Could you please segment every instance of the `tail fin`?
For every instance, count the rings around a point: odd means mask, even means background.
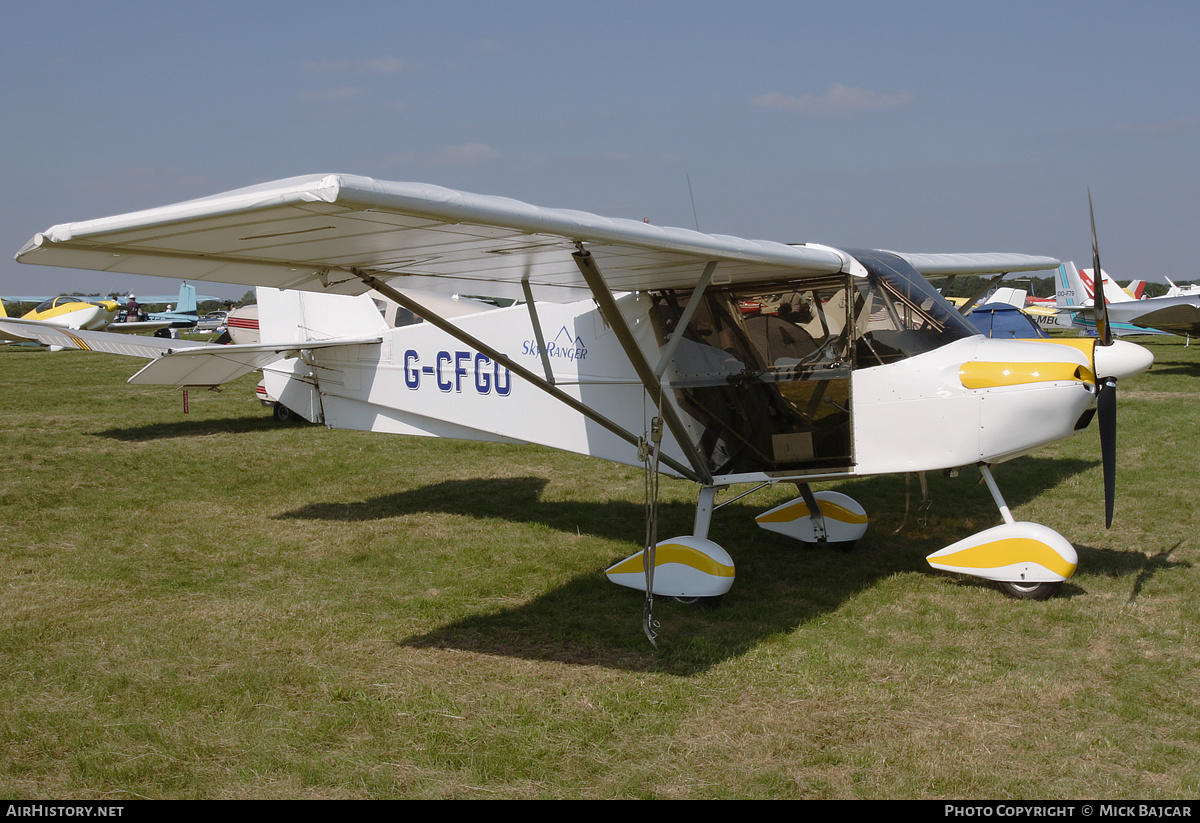
[[[184,313],[197,314],[196,288],[185,281],[181,284],[175,311],[179,313]]]
[[[1102,268],[1100,274],[1100,280],[1103,286],[1105,301],[1109,304],[1133,301],[1134,298],[1117,284]],[[1089,295],[1094,294],[1095,282],[1095,273],[1089,269],[1080,270],[1081,277],[1088,288]]]
[[[1126,290],[1136,299],[1142,299],[1146,283],[1144,280],[1132,280]]]
[[[0,300],[0,318],[7,318],[8,316],[5,309],[3,304],[3,300]]]
[[[1090,302],[1091,297],[1090,292],[1085,286],[1079,271],[1073,262],[1069,261],[1059,265],[1057,272],[1056,306],[1061,309],[1086,307]]]
[[[357,337],[367,334],[381,334],[389,328],[375,304],[368,295],[351,296],[322,294],[290,290],[284,291],[259,286],[256,290],[256,301],[259,308],[260,337],[263,341],[280,342],[297,342]]]

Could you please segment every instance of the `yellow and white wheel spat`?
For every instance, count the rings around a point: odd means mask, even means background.
[[[834,491],[822,490],[814,494],[825,525],[826,539],[833,543],[848,543],[861,539],[867,528],[868,522],[865,510],[857,501],[847,495]],[[762,528],[808,543],[818,542],[808,507],[802,498],[796,498],[757,516],[756,521]]]
[[[1071,543],[1049,527],[1029,522],[1014,522],[1004,524],[970,536],[928,556],[927,561],[934,568],[995,581],[1022,583],[1045,583],[1060,582],[1072,576],[1078,561],[1077,554]]]
[[[709,540],[691,536],[683,536],[659,542],[655,548],[654,595],[680,597],[717,597],[725,594],[731,587],[735,576],[734,564],[728,553],[717,544]],[[609,568],[605,573],[612,582],[643,591],[647,588],[642,550]]]

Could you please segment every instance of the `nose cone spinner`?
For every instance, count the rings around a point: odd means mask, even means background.
[[[1093,357],[1097,376],[1121,379],[1139,374],[1149,369],[1153,363],[1153,353],[1144,347],[1128,341],[1114,340],[1110,345],[1095,345]]]

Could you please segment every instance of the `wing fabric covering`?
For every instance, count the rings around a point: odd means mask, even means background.
[[[16,256],[21,262],[340,294],[360,294],[368,288],[355,274],[356,269],[393,282],[398,287],[521,299],[526,280],[542,301],[571,302],[591,295],[571,255],[582,244],[596,256],[611,291],[637,291],[692,288],[709,260],[718,262],[716,283],[769,282],[850,270],[848,254],[825,246],[787,244],[702,233],[570,210],[542,208],[506,198],[465,193],[426,184],[385,182],[361,176],[329,174],[286,179],[177,204],[95,220],[57,225],[34,237]],[[921,273],[974,273],[1029,270],[1057,266],[1057,261],[1024,255],[905,255]]]
[[[835,250],[726,237],[567,210],[541,208],[503,198],[470,194],[423,184],[383,182],[349,175],[326,175],[285,180],[146,211],[54,227],[34,237],[17,255],[21,262],[345,294],[359,294],[368,289],[350,270],[359,269],[383,278],[400,278],[396,286],[502,297],[522,297],[521,281],[527,278],[540,298],[565,303],[591,294],[571,256],[580,242],[604,258],[604,272],[613,291],[692,287],[707,260],[720,260],[722,276],[734,280],[775,279],[842,270],[848,259]]]
[[[926,278],[953,275],[978,275],[1047,270],[1056,268],[1061,264],[1058,259],[1044,256],[1004,253],[946,254],[922,254],[891,252],[903,258]]]

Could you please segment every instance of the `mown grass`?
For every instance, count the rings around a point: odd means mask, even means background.
[[[926,526],[904,513],[904,477],[868,478],[839,486],[867,506],[873,527],[851,554],[809,551],[753,526],[752,515],[791,495],[786,488],[764,490],[718,511],[712,535],[738,562],[738,581],[718,610],[655,602],[662,633],[655,651],[641,634],[641,597],[604,581],[603,568],[637,549],[643,536],[640,471],[542,449],[382,436],[275,424],[253,398],[250,378],[217,393],[191,392],[188,415],[177,391],[124,385],[134,360],[76,352],[0,350],[0,508],[4,525],[0,543],[0,795],[12,798],[564,798],[983,798],[1168,798],[1200,795],[1200,701],[1196,515],[1200,350],[1166,338],[1152,340],[1157,366],[1121,385],[1118,502],[1115,526],[1105,531],[1096,429],[995,470],[1016,517],[1048,524],[1076,543],[1082,566],[1059,598],[1042,603],[1012,602],[982,582],[935,573],[923,555],[1000,519],[973,471],[929,479],[934,505]],[[660,535],[689,532],[696,490],[687,483],[663,483]]]

